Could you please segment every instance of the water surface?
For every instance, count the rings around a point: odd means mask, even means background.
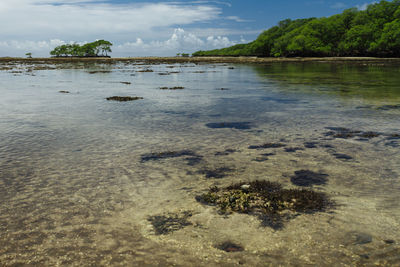
[[[400,265],[400,209],[398,199],[400,191],[400,75],[398,66],[325,63],[276,63],[267,65],[185,64],[169,64],[147,65],[141,61],[111,64],[21,64],[1,63],[0,79],[0,262],[6,265],[113,265],[118,266],[137,265],[220,266],[245,265],[250,266],[281,265]],[[326,193],[337,205],[326,212],[300,215],[288,220],[280,230],[263,225],[257,217],[244,214],[220,215],[216,208],[198,203],[195,198],[213,186],[226,186],[239,181],[267,180],[279,182],[286,188],[302,188],[293,177],[302,170],[326,175],[326,182],[310,185],[313,190]],[[182,229],[159,235],[150,220],[156,216],[181,215],[191,213]],[[224,252],[217,245],[228,241],[238,244],[245,250],[237,252]],[[109,96],[138,96],[144,99],[129,102],[106,101]],[[280,143],[286,146],[249,149],[266,143]],[[185,88],[178,90],[159,90],[177,86]]]

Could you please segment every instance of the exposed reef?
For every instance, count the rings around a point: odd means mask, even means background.
[[[107,97],[106,100],[111,101],[117,101],[121,102],[132,101],[143,99],[143,97],[138,97],[122,96],[113,96],[111,97]]]
[[[295,215],[301,213],[311,213],[324,211],[333,204],[324,193],[303,189],[283,189],[281,184],[274,182],[256,180],[258,181],[236,183],[224,188],[214,187],[210,188],[208,192],[196,197],[197,201],[204,204],[216,206],[221,214],[229,214],[234,212],[251,214],[257,216],[262,220],[262,224],[278,229],[283,228],[283,220],[292,218]]]
[[[181,229],[187,226],[191,225],[193,224],[187,220],[192,216],[192,212],[190,211],[184,211],[184,212],[173,214],[175,213],[168,213],[164,215],[157,215],[148,217],[148,221],[150,221],[153,226],[156,235],[165,235],[170,233]]]

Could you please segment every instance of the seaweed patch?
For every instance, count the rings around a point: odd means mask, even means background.
[[[222,243],[215,246],[215,248],[222,250],[226,252],[239,252],[244,250],[244,248],[240,245],[237,244],[230,241],[226,241]]]
[[[215,129],[224,128],[230,128],[242,130],[251,129],[251,123],[249,122],[219,122],[217,123],[208,123],[205,125],[209,128]]]
[[[164,159],[181,157],[186,156],[198,158],[199,156],[194,152],[190,150],[182,150],[178,151],[168,151],[153,153],[143,154],[141,157],[141,161],[144,162],[152,160],[159,160]]]
[[[143,97],[139,97],[135,96],[136,97],[124,96],[113,96],[111,97],[107,97],[106,100],[111,101],[117,101],[122,102],[133,101],[143,99]]]
[[[252,149],[258,149],[275,148],[279,148],[284,147],[287,145],[280,143],[264,143],[266,144],[258,145],[251,145],[247,148]]]
[[[214,178],[218,179],[226,177],[228,174],[234,171],[232,168],[224,167],[219,167],[221,168],[211,169],[203,169],[198,171],[198,173],[203,174],[204,174],[206,178]]]
[[[331,136],[334,138],[338,138],[347,139],[351,138],[356,137],[367,139],[369,139],[377,137],[381,135],[381,133],[370,131],[362,132],[364,131],[356,130],[352,130],[347,128],[339,127],[327,127],[325,128],[331,130],[327,132],[326,131],[325,136]]]
[[[304,186],[306,187],[314,185],[322,185],[326,183],[328,175],[327,174],[319,173],[314,172],[309,170],[300,170],[298,171],[294,171],[295,175],[291,177],[291,182],[296,185],[299,186]]]
[[[192,224],[188,219],[192,216],[192,212],[190,211],[185,211],[177,214],[169,213],[162,215],[149,216],[147,221],[150,221],[153,226],[156,235],[164,235],[181,229]]]
[[[224,188],[219,188],[215,186],[210,188],[208,192],[196,197],[197,201],[203,204],[216,206],[221,214],[230,214],[234,212],[243,213],[257,216],[262,222],[262,225],[271,227],[275,229],[279,229],[283,227],[283,222],[296,216],[296,214],[307,213],[311,213],[324,211],[333,204],[324,193],[303,189],[283,189],[279,183],[262,180],[257,181],[236,183]]]

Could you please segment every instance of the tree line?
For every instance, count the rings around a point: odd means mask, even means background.
[[[367,56],[390,57],[400,57],[400,0],[394,0],[392,1],[381,1],[377,3],[369,5],[366,10],[359,10],[356,8],[351,8],[343,11],[343,13],[328,17],[301,19],[293,20],[289,19],[281,21],[275,26],[261,33],[256,40],[247,44],[239,44],[231,47],[206,51],[198,51],[192,54],[194,56],[248,56],[271,57],[291,57],[300,56],[304,57],[323,56]]]
[[[57,57],[66,57],[70,56],[77,57],[108,57],[108,53],[112,52],[111,48],[112,44],[111,42],[104,40],[97,40],[97,41],[80,45],[75,43],[73,44],[66,44],[58,46],[50,52],[50,55]]]

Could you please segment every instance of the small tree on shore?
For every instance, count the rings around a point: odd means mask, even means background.
[[[25,54],[28,58],[32,58],[32,54],[33,53],[29,52]]]

